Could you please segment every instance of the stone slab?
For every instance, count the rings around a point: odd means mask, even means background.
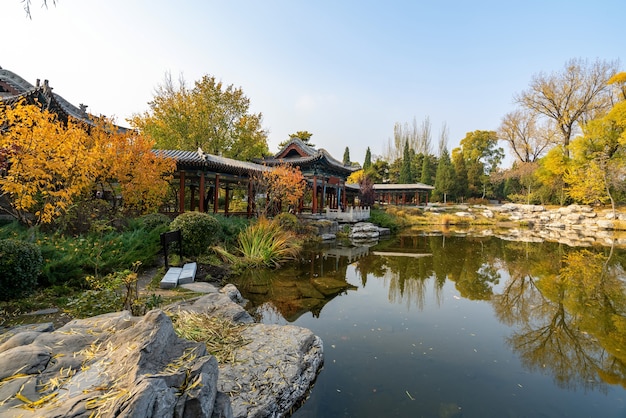
[[[182,268],[182,270],[178,278],[178,285],[191,283],[195,281],[195,277],[197,269],[197,265],[196,261],[191,263],[186,263]]]
[[[179,267],[170,267],[167,272],[162,279],[160,283],[160,288],[167,289],[171,288],[175,288],[178,284],[178,279],[183,269]]]

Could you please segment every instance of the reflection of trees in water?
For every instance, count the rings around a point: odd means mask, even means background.
[[[521,248],[511,247],[505,264],[510,276],[501,293],[495,297],[492,302],[498,318],[508,324],[519,324],[519,328],[506,340],[520,357],[524,365],[530,369],[550,372],[558,385],[565,388],[583,387],[605,389],[605,383],[619,383],[623,385],[626,381],[626,354],[624,350],[626,339],[626,300],[624,284],[624,269],[619,258],[612,262],[607,250],[596,251],[551,246],[553,251],[547,251],[544,245],[535,246],[529,251],[527,247],[523,257],[515,257],[510,254]]]
[[[463,297],[474,300],[490,300],[498,320],[515,328],[506,341],[518,355],[525,367],[551,374],[559,386],[570,389],[579,386],[591,389],[605,389],[607,384],[626,384],[626,251],[614,251],[610,248],[578,249],[555,243],[531,243],[506,241],[495,238],[464,238],[452,236],[443,237],[421,235],[380,243],[373,251],[430,253],[428,257],[365,256],[353,263],[364,288],[372,277],[382,278],[388,287],[389,301],[423,309],[428,292],[431,288],[438,303],[442,303],[442,287],[448,279],[454,282],[456,288]],[[348,262],[342,259],[324,259],[321,251],[314,253],[297,267],[260,274],[259,270],[241,285],[242,294],[270,315],[274,309],[285,317],[299,315],[307,310],[318,314],[331,297],[320,300],[305,296],[307,290],[302,284],[323,276],[346,281]],[[264,306],[266,302],[272,303],[271,308]]]

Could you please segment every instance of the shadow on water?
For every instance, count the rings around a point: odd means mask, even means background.
[[[289,322],[310,328],[324,339],[327,362],[310,399],[294,416],[379,416],[382,412],[403,416],[625,416],[626,372],[626,250],[610,247],[574,247],[554,242],[524,242],[501,239],[477,230],[465,232],[412,230],[369,247],[323,246],[308,250],[301,260],[276,271],[249,270],[234,282],[249,301],[248,310],[261,322]]]

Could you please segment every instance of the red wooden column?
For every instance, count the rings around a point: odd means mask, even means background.
[[[312,214],[315,214],[317,211],[317,179],[315,175],[313,177],[313,181],[312,200]]]
[[[402,192],[402,205],[405,205],[406,203],[406,196],[405,192]]]
[[[214,199],[214,203],[213,212],[214,214],[218,212],[219,207],[219,203],[218,199],[219,195],[219,191],[220,183],[219,174],[216,174],[215,177]]]
[[[180,171],[179,176],[180,180],[179,199],[179,213],[183,213],[185,210],[185,175],[184,171]]]
[[[249,180],[248,185],[248,190],[247,211],[247,218],[251,218],[253,207],[254,202],[253,197],[253,191],[252,182],[253,181]]]
[[[228,215],[229,201],[229,190],[230,190],[228,185],[227,183],[225,190],[225,206],[224,215],[226,216]]]
[[[199,211],[201,212],[205,212],[205,192],[206,194],[205,187],[205,177],[204,172],[201,172],[200,176],[199,193]]]
[[[326,176],[322,176],[322,197],[320,200],[322,203],[322,207],[320,208],[320,212],[323,212],[326,207]]]
[[[342,184],[342,205],[344,209],[344,211],[347,205],[346,188],[345,184],[346,183]]]

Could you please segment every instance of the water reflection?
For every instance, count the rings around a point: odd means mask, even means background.
[[[626,251],[612,247],[576,248],[557,243],[537,243],[506,241],[494,237],[468,234],[464,236],[413,231],[370,247],[323,247],[312,250],[298,263],[278,271],[250,271],[240,277],[235,283],[250,302],[249,309],[260,320],[270,311],[292,323],[308,312],[318,319],[329,302],[350,293],[366,291],[370,280],[384,281],[388,302],[421,312],[428,301],[433,299],[437,305],[448,303],[442,292],[447,283],[453,283],[460,299],[490,304],[499,323],[509,327],[503,340],[528,372],[550,376],[558,388],[573,390],[579,389],[606,392],[611,385],[626,387],[626,274],[624,270]],[[349,284],[349,265],[359,283]]]

